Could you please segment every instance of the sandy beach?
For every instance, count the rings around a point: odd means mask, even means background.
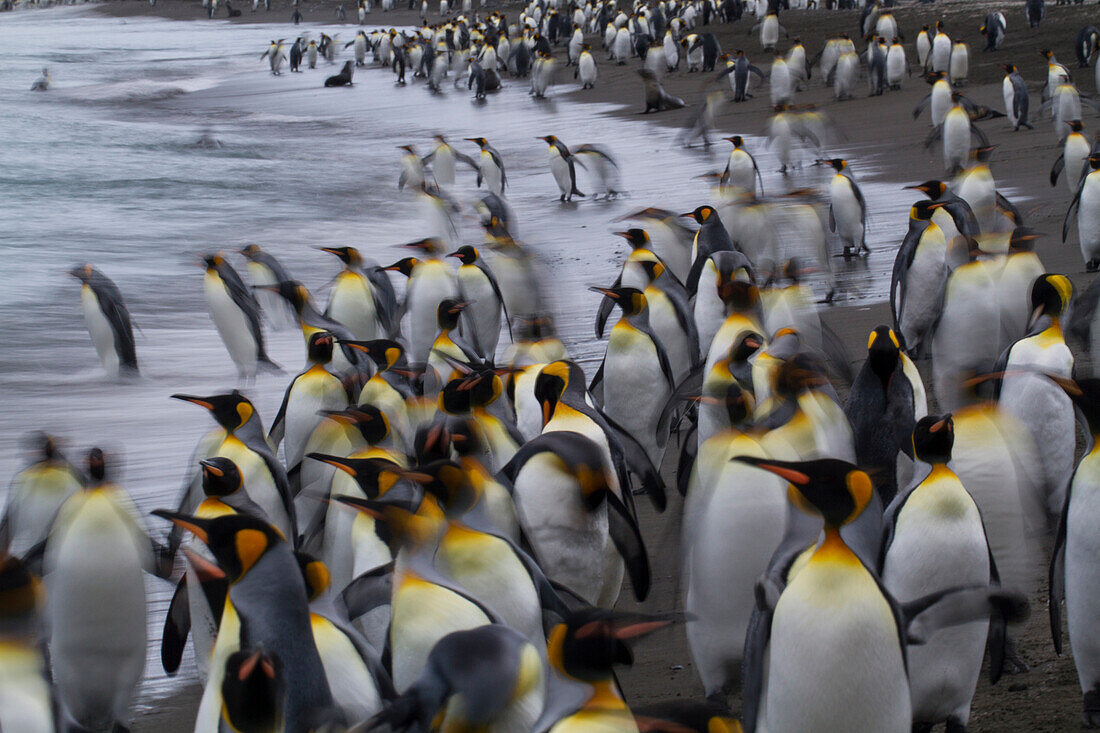
[[[1055,188],[1047,182],[1051,164],[1061,151],[1049,120],[1037,111],[1047,63],[1037,50],[1050,47],[1076,73],[1082,94],[1094,95],[1092,68],[1077,70],[1071,45],[1079,28],[1098,19],[1097,5],[1049,6],[1041,28],[1027,29],[1020,2],[1007,7],[1008,37],[998,52],[983,53],[984,39],[977,31],[989,9],[1003,6],[985,2],[942,2],[931,5],[908,5],[894,10],[905,37],[910,63],[916,64],[912,44],[920,27],[942,19],[948,32],[970,44],[970,75],[964,93],[979,104],[1001,109],[1001,63],[1016,63],[1029,85],[1034,130],[1014,132],[1005,118],[979,123],[996,146],[990,165],[999,187],[1018,205],[1028,225],[1042,235],[1035,248],[1049,272],[1066,273],[1081,292],[1095,275],[1086,275],[1074,231],[1065,245],[1061,241],[1062,220],[1071,197],[1061,179]],[[931,88],[914,73],[901,90],[870,98],[862,82],[853,100],[838,103],[816,74],[794,103],[819,105],[842,133],[828,153],[849,159],[857,179],[898,185],[897,200],[906,206],[916,198],[900,186],[944,176],[939,145],[926,149],[923,141],[930,128],[927,113],[915,122],[911,112]],[[1078,729],[1082,698],[1070,652],[1058,658],[1050,642],[1045,586],[1032,600],[1032,616],[1018,636],[1020,656],[1032,667],[1028,674],[1005,677],[994,687],[983,676],[974,699],[969,731],[988,732],[1010,730],[1061,731]],[[682,628],[674,627],[634,646],[635,666],[618,672],[629,703],[638,707],[670,699],[699,699],[702,694]],[[678,546],[680,499],[672,490],[668,510],[657,516],[646,501],[638,504],[653,571],[652,591],[646,602],[637,605],[624,587],[619,607],[656,612],[682,609]],[[600,103],[600,112],[591,118],[592,129],[609,138],[621,118],[637,119],[643,105],[636,59],[623,66],[614,65],[591,39],[601,76],[594,90],[581,90],[564,68],[552,93],[570,101]],[[842,292],[837,304],[822,308],[823,319],[843,340],[856,367],[863,361],[860,350],[870,329],[890,321],[890,307]],[[791,39],[799,38],[811,56],[821,49],[825,38],[844,32],[857,35],[859,11],[790,11],[781,17]],[[745,104],[724,104],[712,137],[722,157],[728,145],[720,137],[737,134],[762,135],[771,113],[765,85]],[[199,691],[193,682],[181,685],[180,693],[135,721],[134,731],[189,731]],[[207,14],[197,0],[159,0],[154,7],[141,0],[115,0],[98,4],[95,11],[115,17],[153,16],[181,20],[201,20]],[[754,21],[748,14],[737,24],[708,26],[726,52],[742,49],[765,71],[771,61],[750,29]],[[688,73],[682,68],[663,79],[666,90],[696,105],[714,74]],[[242,1],[240,23],[279,23],[292,38],[291,4],[276,0],[269,11],[252,12]],[[335,23],[337,1],[309,2],[302,3],[303,25]],[[383,14],[377,7],[367,18],[367,25],[404,26],[420,24],[417,12],[402,9]],[[895,246],[905,234],[905,218],[876,217],[872,209],[872,227]],[[693,112],[688,109],[649,115],[650,124],[671,128],[683,127]],[[1078,373],[1093,373],[1084,351],[1074,344]],[[522,5],[490,3],[486,8],[517,17]],[[349,40],[356,24],[353,3],[345,2]],[[1100,122],[1095,111],[1085,110],[1087,131]],[[674,451],[669,450],[664,473],[670,478]],[[555,56],[564,57],[565,45],[555,48]],[[505,84],[526,85],[526,80],[505,80]],[[638,205],[660,205],[661,201],[638,201]],[[387,74],[372,68],[362,74]],[[484,113],[493,114],[491,98]],[[920,365],[927,378],[928,363]]]

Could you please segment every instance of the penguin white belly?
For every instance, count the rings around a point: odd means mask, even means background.
[[[1064,170],[1066,183],[1072,195],[1075,195],[1087,167],[1087,159],[1092,149],[1086,137],[1079,135],[1073,135],[1067,139],[1063,152]]]
[[[938,33],[933,40],[932,49],[932,62],[931,60],[932,71],[948,73],[952,48],[950,39],[943,33]]]
[[[996,205],[996,189],[995,182],[989,169],[983,165],[968,170],[961,175],[956,192],[958,196],[966,201],[977,219],[982,230],[986,232],[993,230],[997,216]],[[965,144],[969,146],[969,123],[965,122],[967,126]],[[965,112],[961,116],[960,126],[966,119]],[[949,114],[949,126],[954,116]],[[947,149],[945,136],[945,164]]]
[[[963,44],[956,44],[953,48],[951,52],[949,78],[952,83],[966,80],[968,73],[969,60],[967,47]]]
[[[904,288],[905,295],[904,306],[899,311],[899,324],[906,343],[911,349],[923,341],[925,348],[932,328],[940,314],[947,280],[946,253],[946,241],[937,227],[935,232],[925,232],[921,237],[912,263],[905,276]]]
[[[7,550],[12,556],[21,557],[30,549],[46,538],[59,508],[72,495],[81,489],[72,471],[66,468],[49,466],[31,468],[19,474],[13,482],[8,498],[9,544]]]
[[[851,97],[853,95],[859,68],[859,59],[854,53],[845,53],[838,58],[834,79],[834,95],[838,100]]]
[[[707,355],[704,374],[710,374],[715,364],[719,361],[726,358],[731,347],[745,334],[750,331],[760,332],[761,327],[739,314],[734,314],[724,320],[711,342]],[[702,332],[699,336],[702,340]]]
[[[338,276],[331,294],[327,312],[330,317],[346,326],[357,340],[368,340],[379,338],[384,335],[380,325],[372,293],[366,279],[356,274],[345,271]]]
[[[1006,114],[1011,125],[1015,128],[1018,123],[1018,117],[1014,109],[1014,105],[1015,91],[1011,79],[1006,76],[1002,83],[1002,93]]]
[[[231,604],[227,602],[222,617],[210,662],[209,673],[196,715],[194,733],[221,733],[220,722],[222,706],[221,686],[225,675],[225,664],[229,656],[240,649],[240,636],[241,626],[239,617]]]
[[[353,525],[357,523],[361,514],[334,501],[327,508],[320,556],[330,573],[330,583],[333,588],[344,588],[354,577],[355,546],[352,539]],[[333,475],[330,497],[341,496],[366,497],[355,481],[342,470]],[[367,515],[363,515],[363,522],[369,522],[369,528],[373,529],[373,519]]]
[[[620,425],[645,448],[655,465],[660,465],[663,448],[659,447],[660,438],[656,435],[657,423],[662,408],[671,391],[663,374],[655,345],[647,335],[632,328],[623,328],[618,325],[611,332],[604,364],[604,408],[608,415]]]
[[[459,295],[453,274],[443,263],[430,261],[417,266],[410,280],[406,297],[408,304],[410,349],[409,358],[412,363],[422,364],[427,361],[432,344],[438,332],[437,313],[439,303],[446,298],[453,298]]]
[[[663,47],[652,47],[647,52],[645,59],[645,68],[649,69],[659,80],[665,73],[667,65],[664,55]]]
[[[730,155],[727,166],[728,178],[728,184],[739,188],[744,191],[754,192],[756,188],[756,174],[752,159],[748,154],[736,148]]]
[[[707,696],[722,692],[723,686],[740,679],[740,662],[743,657],[745,636],[755,604],[754,588],[782,537],[786,521],[786,488],[782,481],[762,470],[729,461],[732,451],[722,449],[718,459],[725,463],[715,479],[692,489],[685,512],[691,530],[683,535],[691,538],[686,570],[687,590],[684,609],[692,618],[686,628],[689,644]],[[766,457],[764,452],[746,440],[736,441],[737,453]],[[709,452],[706,444],[700,451],[700,457]]]
[[[778,41],[779,29],[778,17],[773,15],[767,15],[762,22],[760,33],[760,39],[762,47],[766,50],[774,48]]]
[[[945,82],[937,82],[933,87],[931,94],[930,109],[931,118],[933,126],[938,126],[944,123],[948,112],[952,108],[951,91],[950,85]]]
[[[879,733],[908,733],[912,722],[909,691],[896,623],[892,612],[872,576],[865,569],[848,567],[841,571],[810,572],[812,565],[796,575],[779,599],[772,622],[765,702],[768,733],[834,733],[838,731],[875,731]]]
[[[563,196],[567,196],[571,193],[572,187],[572,182],[570,174],[570,164],[555,151],[550,154],[550,169],[559,189]]]
[[[81,297],[85,320],[94,345],[104,367],[109,376],[118,377],[120,369],[120,360],[115,347],[115,337],[113,328],[101,309],[98,298],[89,286],[83,285],[81,291]]]
[[[442,186],[451,186],[455,184],[456,170],[456,161],[454,151],[448,146],[442,146],[436,150],[433,160],[433,173],[437,183]]]
[[[687,56],[688,62],[689,70],[698,70],[701,66],[703,62],[703,52],[701,48],[696,49],[688,52]]]
[[[1100,172],[1094,171],[1088,175],[1080,196],[1077,220],[1081,251],[1085,262],[1089,263],[1100,260]]]
[[[836,225],[836,232],[846,248],[858,248],[862,244],[864,235],[864,226],[862,222],[862,211],[859,201],[855,195],[852,182],[846,177],[838,174],[834,176],[830,184],[830,193],[833,217]]]
[[[213,273],[207,273],[204,278],[204,292],[209,312],[219,334],[228,351],[231,358],[241,372],[247,375],[255,375],[258,349],[251,324],[243,311],[236,305],[220,277]]]
[[[130,719],[130,704],[144,670],[146,641],[146,602],[143,569],[149,555],[137,543],[139,539],[131,518],[100,488],[87,495],[75,495],[71,501],[82,502],[74,513],[67,504],[47,550],[48,617],[51,630],[51,664],[58,697],[64,709],[80,724],[91,729],[108,729],[115,721],[128,726]]]
[[[943,125],[943,157],[945,170],[950,173],[964,167],[969,155],[971,140],[970,121],[965,111],[957,107],[948,112]]]
[[[501,170],[488,154],[482,154],[481,159],[480,167],[484,181],[488,190],[493,193],[499,196],[502,192],[502,181]]]
[[[0,642],[0,729],[21,733],[54,733],[55,729],[50,687],[44,675],[44,662],[38,650],[14,640]]]
[[[956,479],[946,472],[944,478],[929,478],[906,503],[898,517],[893,541],[886,557],[882,579],[884,585],[899,602],[907,602],[932,593],[963,585],[986,585],[990,582],[989,557],[981,516],[976,505]],[[978,680],[988,632],[988,621],[983,620],[937,630],[924,644],[908,646],[909,677],[914,721],[937,724],[951,716],[965,724],[969,715],[970,704]]]
[[[459,291],[463,300],[469,304],[462,315],[461,326],[461,333],[473,344],[480,354],[489,359],[494,359],[501,328],[501,305],[495,290],[485,274],[479,268],[472,266],[459,267],[457,278]]]
[[[260,506],[273,524],[289,538],[293,535],[288,514],[267,464],[261,456],[249,448],[238,439],[231,436],[226,439],[214,454],[229,459],[236,463],[241,475],[244,489],[250,499]]]
[[[959,380],[965,372],[984,373],[992,369],[1000,352],[1000,328],[996,289],[985,262],[974,262],[956,268],[948,280],[945,292],[942,315],[933,338],[932,348],[935,388],[940,404],[947,409],[953,409],[960,401],[957,392]]]
[[[593,56],[587,52],[581,55],[579,63],[579,76],[583,86],[589,87],[593,85],[597,78],[597,69]]]
[[[904,79],[906,71],[906,59],[904,49],[899,45],[895,45],[890,47],[887,54],[886,70],[887,82],[891,87],[898,87]]]
[[[791,75],[785,62],[777,62],[772,65],[770,80],[770,92],[773,105],[788,102],[791,98]]]
[[[617,33],[614,41],[613,50],[613,55],[617,62],[621,65],[626,63],[630,56],[630,34],[627,28],[622,28]]]
[[[654,294],[651,299],[650,293],[646,293],[650,308],[650,318],[653,331],[666,349],[674,381],[678,384],[691,368],[691,344],[687,334],[681,325],[671,301],[662,294]]]
[[[325,618],[311,613],[311,623],[314,639],[334,702],[347,720],[362,721],[377,713],[382,707],[382,700],[373,678],[358,651],[347,635]]]
[[[285,428],[284,447],[287,467],[292,468],[302,462],[305,448],[310,436],[324,418],[318,413],[323,410],[341,410],[348,406],[347,394],[336,378],[310,378],[311,375],[296,380],[288,400],[285,418]]]
[[[1043,264],[1034,253],[1017,253],[1007,257],[999,281],[999,294],[1002,329],[1006,339],[1006,343],[1011,344],[1025,336],[1031,315],[1030,292],[1035,279],[1045,272]]]
[[[675,41],[671,35],[666,35],[663,43],[664,55],[667,69],[672,70],[678,67],[679,59],[679,49]]]
[[[200,587],[200,580],[189,562],[185,571],[189,590],[188,599],[188,609],[191,621],[191,639],[200,680],[205,683],[210,675],[210,664],[217,635],[218,626],[204,594],[189,591]],[[201,542],[194,541],[188,544],[193,551],[212,561],[212,556]]]
[[[1100,635],[1097,631],[1096,619],[1100,617],[1100,564],[1096,563],[1100,555],[1100,539],[1095,530],[1097,520],[1100,516],[1100,450],[1095,449],[1082,459],[1074,479],[1067,522],[1065,557],[1065,597],[1067,624],[1070,641],[1082,691],[1094,690],[1100,682]]]
[[[918,66],[925,67],[931,44],[926,33],[923,30],[918,37],[916,43],[916,48],[918,59]]]
[[[1047,511],[1052,516],[1057,516],[1063,506],[1066,490],[1073,472],[1076,435],[1074,407],[1070,399],[1061,388],[1042,375],[1025,371],[1031,365],[1015,363],[1010,355],[1000,398],[1001,406],[1026,426],[1036,445],[1043,479]],[[1056,373],[1060,370],[1048,369]]]
[[[440,639],[451,632],[470,629],[487,624],[491,621],[477,606],[456,593],[415,578],[406,578],[399,572],[395,579],[390,637],[394,686],[399,694],[405,692],[419,677],[431,650]]]
[[[621,583],[623,564],[610,540],[606,505],[602,505],[593,512],[588,512],[582,503],[580,488],[574,480],[562,471],[560,459],[544,452],[531,458],[516,476],[514,497],[518,519],[532,545],[535,556],[548,578],[565,586],[593,605],[609,606],[618,594],[618,586],[611,587],[615,580]],[[608,574],[604,570],[616,560],[618,572]]]

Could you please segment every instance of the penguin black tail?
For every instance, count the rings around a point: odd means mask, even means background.
[[[588,195],[580,191],[574,186],[570,192],[570,196],[574,196],[585,197]]]

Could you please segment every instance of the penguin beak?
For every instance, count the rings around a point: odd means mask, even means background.
[[[208,400],[206,398],[183,394],[172,394],[171,398],[191,403],[212,411],[214,409],[214,405]]]
[[[328,464],[342,470],[353,477],[357,476],[358,471],[344,459],[336,456],[318,453],[309,453],[306,457]]]
[[[180,527],[185,530],[189,531],[205,543],[208,543],[209,537],[207,530],[202,526],[207,521],[191,516],[158,509],[153,511],[152,514],[167,520]]]
[[[606,288],[595,286],[591,286],[587,288],[591,291],[600,293],[615,300],[619,300],[620,294],[615,290],[610,288]]]
[[[220,478],[224,476],[224,471],[212,463],[208,458],[200,461],[203,471],[208,474],[217,478]]]
[[[183,553],[201,581],[224,579],[227,575],[221,568],[202,557],[189,548],[185,547]]]
[[[949,418],[947,416],[933,424],[929,428],[929,432],[934,434],[946,427]]]
[[[632,239],[632,235],[626,231],[617,231],[612,233],[615,235],[621,237],[627,240]]]
[[[328,247],[316,247],[317,250],[321,251],[338,256],[342,254],[334,248]]]
[[[748,464],[772,473],[797,486],[807,486],[810,482],[810,477],[804,473],[788,467],[769,462],[765,459],[762,459],[743,455],[734,457],[729,460]]]

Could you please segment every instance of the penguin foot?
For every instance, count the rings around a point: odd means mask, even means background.
[[[1082,714],[1082,726],[1086,728],[1095,728],[1100,727],[1100,692],[1096,689],[1088,690],[1084,695],[1084,710]]]
[[[1006,641],[1004,674],[1025,674],[1030,672],[1030,668],[1018,653],[1015,638],[1009,637]]]
[[[1086,272],[1091,273],[1097,272],[1100,268],[1100,259],[1094,258],[1086,262]]]

